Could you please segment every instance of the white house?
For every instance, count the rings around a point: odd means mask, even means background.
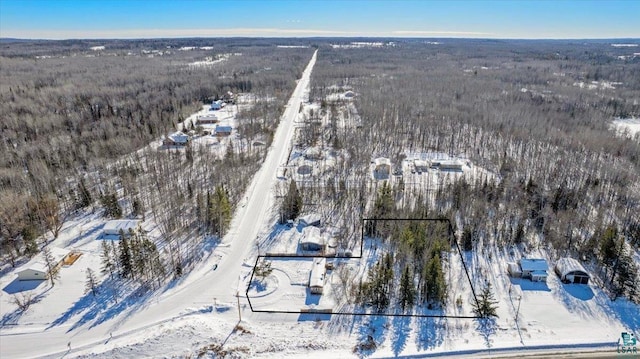
[[[555,271],[564,283],[588,284],[590,276],[583,266],[576,260],[572,258],[562,258],[557,261],[555,267]]]
[[[322,236],[319,228],[311,226],[303,228],[302,234],[302,238],[300,240],[300,249],[307,251],[324,251],[325,247],[325,242]]]
[[[138,227],[140,220],[113,220],[106,222],[103,228],[102,239],[119,239],[121,229],[127,236],[130,229],[134,230]]]
[[[548,274],[548,265],[546,261],[547,260],[534,258],[526,259],[528,258],[524,258],[518,261],[522,272],[522,277],[531,279],[533,281],[546,281]]]
[[[311,294],[322,294],[323,290],[326,273],[326,258],[315,258],[313,261],[312,267],[310,273],[309,286]]]
[[[189,139],[189,136],[180,131],[178,131],[167,136],[163,141],[163,145],[168,146],[184,146],[188,143]]]

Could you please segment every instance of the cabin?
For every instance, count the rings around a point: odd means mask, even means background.
[[[299,223],[303,226],[313,226],[317,227],[321,226],[321,219],[319,215],[315,214],[307,214],[305,215],[300,217],[299,219]]]
[[[163,145],[166,146],[186,146],[189,141],[189,136],[180,131],[178,131],[167,136],[163,141]]]
[[[18,278],[19,281],[42,280],[46,280],[49,276],[49,267],[46,265],[46,261],[43,253],[41,253],[33,259],[24,269],[17,272]],[[61,267],[68,256],[69,252],[60,248],[50,247],[49,250],[53,259],[53,266],[52,270],[56,270]]]
[[[524,258],[519,260],[519,264],[522,274],[522,278],[528,278],[532,281],[536,282],[541,281],[546,281],[548,274],[548,265],[546,261],[547,260],[534,258],[526,259],[528,258]]]
[[[218,101],[213,101],[210,107],[211,112],[212,111],[216,111],[222,109],[223,105],[224,107],[224,102],[220,100],[216,100]]]
[[[590,276],[583,266],[576,259],[570,258],[560,258],[556,263],[554,268],[556,273],[560,278],[562,282],[566,283],[581,284],[588,284]]]
[[[430,165],[429,161],[423,160],[414,160],[414,167],[416,172],[427,172],[430,166]]]
[[[204,125],[217,124],[219,121],[218,117],[214,114],[209,114],[201,116],[197,120],[197,125]]]
[[[310,273],[309,286],[311,294],[317,294],[322,295],[323,291],[326,273],[326,258],[314,258],[312,266]]]
[[[302,232],[303,235],[300,241],[300,248],[305,251],[316,251],[323,252],[325,248],[325,243],[319,228],[311,226],[304,228]]]
[[[113,220],[106,222],[104,226],[103,225],[102,239],[120,239],[120,232],[122,231],[125,235],[129,235],[130,230],[136,230],[139,226],[139,220]]]
[[[391,170],[391,163],[390,159],[381,157],[380,158],[376,158],[373,162],[374,162],[374,177],[377,179],[384,179],[389,177]]]
[[[232,130],[232,126],[228,126],[228,125],[223,126],[217,125],[215,131],[215,135],[218,137],[226,137],[231,135]]]

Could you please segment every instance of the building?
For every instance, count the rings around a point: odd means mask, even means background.
[[[236,96],[233,92],[229,91],[227,91],[222,97],[222,101],[228,104],[235,104]]]
[[[377,179],[384,179],[389,177],[391,170],[391,163],[390,159],[381,157],[380,158],[376,158],[373,162],[374,162],[374,177]]]
[[[310,273],[309,286],[311,294],[322,294],[323,290],[326,273],[326,258],[315,258],[313,261],[312,267]]]
[[[219,122],[218,117],[214,114],[209,114],[201,116],[197,120],[197,125],[204,125],[215,124]]]
[[[353,91],[349,90],[347,91],[342,95],[346,98],[352,98],[356,95],[355,94]]]
[[[567,283],[584,284],[588,284],[590,277],[588,273],[580,263],[576,260],[572,258],[562,258],[557,261],[555,267],[555,271],[560,278],[562,282]]]
[[[528,259],[524,258],[519,261],[519,265],[522,273],[522,277],[531,279],[533,281],[546,281],[548,274],[548,265],[545,259],[538,259],[532,258]]]
[[[415,171],[420,172],[427,172],[430,166],[430,165],[429,161],[423,160],[414,160],[414,165]]]
[[[319,228],[311,226],[304,228],[302,232],[303,236],[300,241],[300,248],[305,251],[316,251],[323,252],[325,248],[325,243]]]
[[[163,145],[166,146],[186,146],[189,141],[189,136],[180,131],[178,131],[167,136],[163,141]]]
[[[441,160],[443,161],[439,161],[439,169],[445,171],[462,171],[463,169],[463,163],[458,160]]]
[[[321,224],[321,219],[319,215],[315,214],[311,213],[313,214],[307,214],[299,218],[299,223],[304,226],[314,226],[319,227]]]
[[[128,235],[130,230],[134,230],[138,228],[140,220],[112,220],[105,223],[103,227],[102,239],[120,239],[120,232],[122,231],[126,235]]]
[[[304,151],[304,158],[308,160],[319,160],[323,158],[322,152],[316,147],[311,147]]]
[[[24,269],[17,272],[18,280],[22,281],[37,280],[44,280],[48,278],[50,269],[47,265],[43,253],[38,254]],[[49,250],[53,259],[53,266],[52,270],[56,270],[61,267],[63,263],[69,254],[69,252],[60,248],[49,247]]]
[[[214,111],[219,110],[224,106],[224,102],[220,100],[216,100],[218,101],[213,101],[210,107],[210,110]]]
[[[223,126],[217,125],[215,131],[215,135],[218,137],[223,137],[230,136],[232,131],[232,126],[228,126],[228,125]]]
[[[508,263],[507,264],[507,270],[510,276],[516,278],[522,277],[522,271],[519,264],[511,262],[510,262]]]

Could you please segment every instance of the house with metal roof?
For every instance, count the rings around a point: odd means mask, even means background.
[[[548,274],[548,265],[546,260],[537,258],[524,258],[517,261],[520,266],[523,278],[528,278],[534,281],[546,281]]]
[[[313,261],[312,267],[310,273],[309,286],[311,294],[322,294],[325,280],[326,272],[326,258],[315,258]]]

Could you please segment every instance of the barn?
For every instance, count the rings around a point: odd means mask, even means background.
[[[322,294],[323,290],[326,273],[326,258],[315,258],[313,261],[312,267],[310,273],[309,286],[311,294]]]
[[[576,260],[572,258],[560,258],[556,263],[555,267],[555,271],[560,278],[562,282],[566,283],[583,284],[588,284],[590,276],[583,266]]]

